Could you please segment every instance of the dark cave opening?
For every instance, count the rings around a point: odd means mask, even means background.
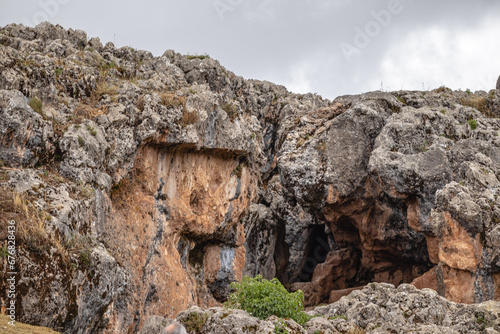
[[[288,283],[287,268],[290,254],[289,253],[289,245],[285,241],[286,231],[285,222],[279,220],[277,224],[276,239],[276,243],[273,255],[276,268],[276,278],[284,284]]]
[[[324,262],[327,258],[328,254],[331,250],[329,242],[329,237],[325,230],[325,225],[315,225],[310,228],[309,239],[308,239],[304,253],[306,256],[304,264],[301,271],[299,275],[294,281],[303,282],[310,282],[313,276],[314,271],[317,265]]]
[[[351,219],[346,216],[341,216],[336,223],[332,230],[334,237],[335,241],[339,246],[340,248],[344,248],[352,246],[359,250],[361,245],[361,240],[358,229],[355,226]]]
[[[189,251],[189,255],[188,259],[189,263],[193,268],[197,270],[201,270],[203,267],[204,253],[206,252],[204,251],[205,245],[203,244],[197,244],[194,248]]]

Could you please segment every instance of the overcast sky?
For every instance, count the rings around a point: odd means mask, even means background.
[[[60,24],[64,27],[85,30],[89,37],[99,37],[103,43],[111,40],[118,47],[126,45],[147,50],[158,56],[169,48],[181,53],[208,54],[228,69],[243,77],[270,81],[287,86],[289,90],[300,93],[313,92],[332,99],[339,95],[360,93],[373,90],[432,89],[444,85],[454,89],[489,90],[494,88],[500,72],[500,1],[496,0],[282,0],[144,0],[97,1],[92,0],[0,0],[0,26],[15,22],[33,26],[44,20]]]

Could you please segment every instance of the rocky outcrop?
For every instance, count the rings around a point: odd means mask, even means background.
[[[499,106],[498,92],[454,92],[443,87],[430,92],[376,92],[340,97],[331,102],[313,94],[297,95],[276,84],[240,78],[205,56],[183,56],[170,50],[159,57],[128,47],[118,49],[95,38],[88,39],[85,33],[43,23],[35,28],[12,25],[0,28],[0,154],[1,212],[0,240],[7,240],[6,220],[17,221],[19,288],[16,301],[21,321],[57,328],[69,333],[132,332],[159,325],[151,316],[184,317],[191,306],[217,307],[227,298],[229,284],[245,275],[277,277],[291,290],[303,289],[307,306],[344,301],[342,295],[362,296],[358,290],[371,282],[412,283],[419,288],[429,288],[455,302],[476,303],[500,298],[500,203],[498,199],[500,167]],[[214,308],[207,317],[219,314],[211,327],[223,325],[237,332],[245,325],[273,331],[273,321],[248,320],[242,312],[226,317],[223,309]],[[340,319],[334,324],[316,324],[344,332]],[[0,299],[7,301],[6,289],[0,289]],[[432,322],[429,326],[453,326]]]
[[[497,333],[500,329],[499,313],[500,309],[498,303],[490,302],[472,305],[453,303],[439,296],[435,291],[428,289],[418,290],[411,285],[403,284],[396,288],[392,285],[386,284],[371,283],[362,290],[354,292],[327,306],[318,307],[308,313],[312,318],[303,327],[291,320],[280,320],[274,316],[261,320],[251,317],[246,311],[222,308],[212,308],[205,310],[194,307],[178,315],[177,320],[183,323],[190,333],[214,334],[223,331],[227,333],[275,333],[275,327],[283,328],[292,333],[388,333]],[[170,320],[164,319],[164,323]]]

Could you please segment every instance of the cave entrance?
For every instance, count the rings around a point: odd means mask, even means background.
[[[294,280],[300,282],[310,282],[312,279],[314,271],[317,265],[324,262],[327,258],[328,254],[331,250],[329,242],[329,235],[325,231],[325,225],[318,225],[310,227],[309,238],[305,248],[304,253],[306,256],[304,264],[301,271],[299,276]]]
[[[338,220],[336,224],[331,228],[333,229],[335,242],[339,245],[340,248],[345,248],[351,246],[359,250],[361,247],[361,240],[358,229],[356,228],[354,224],[349,217],[345,216],[341,216]]]
[[[285,222],[279,220],[277,225],[276,238],[276,243],[274,252],[273,256],[275,264],[276,270],[276,276],[281,283],[286,284],[288,283],[288,279],[287,270],[289,259],[290,254],[289,249],[289,245],[285,242],[286,231]]]

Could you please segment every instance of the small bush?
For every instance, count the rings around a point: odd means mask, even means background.
[[[100,65],[99,65],[101,70],[104,71],[111,70],[109,69],[114,69],[118,68],[117,64],[113,60],[110,62],[105,61],[104,59],[100,59]]]
[[[239,308],[260,319],[265,319],[272,315],[282,318],[287,318],[292,319],[303,326],[311,317],[303,311],[303,303],[304,295],[302,291],[298,291],[290,294],[276,278],[268,281],[260,275],[254,278],[244,276],[241,282],[235,282],[231,283],[230,288],[234,290],[229,296],[225,306],[232,308]]]
[[[478,127],[478,124],[476,120],[472,119],[471,119],[468,121],[467,122],[473,131],[474,130]]]
[[[93,93],[93,100],[98,99],[103,96],[106,95],[114,95],[118,94],[118,86],[112,83],[109,83],[103,79],[102,79],[97,82],[96,90]]]
[[[81,251],[79,255],[79,262],[81,266],[82,267],[87,270],[91,268],[92,262],[91,257],[91,253],[89,249],[85,249]]]
[[[72,119],[73,123],[77,123],[76,124],[80,123],[83,119],[87,119],[91,120],[98,116],[105,114],[107,114],[108,110],[108,106],[94,107],[84,104],[80,104],[74,108],[74,116]]]
[[[2,246],[4,247],[0,248],[0,257],[2,258],[6,258],[8,255],[7,247],[6,246]]]
[[[187,318],[181,321],[185,327],[188,333],[197,333],[202,329],[209,317],[208,314],[204,313],[190,313],[187,317]]]
[[[232,174],[238,177],[239,178],[241,178],[242,174],[242,167],[243,166],[239,165],[235,168],[234,167]]]
[[[184,127],[185,126],[197,123],[200,119],[198,113],[196,112],[190,112],[184,111],[182,116],[181,123]]]
[[[185,108],[186,98],[182,96],[177,96],[175,93],[169,92],[165,93],[164,93],[159,97],[161,98],[161,102],[164,106],[169,107],[177,108],[181,107]]]
[[[42,101],[39,99],[35,97],[34,97],[30,99],[28,103],[31,108],[36,112],[40,114],[44,119],[46,118],[44,114],[43,113],[43,108]]]
[[[82,147],[83,147],[85,143],[83,138],[79,136],[78,138],[78,142],[81,148]]]
[[[460,99],[460,103],[465,106],[468,106],[476,109],[480,111],[485,114],[487,114],[489,110],[488,106],[488,102],[487,98],[483,97],[472,96],[468,98],[464,98]]]
[[[418,147],[418,151],[422,153],[423,152],[425,152],[429,150],[428,148],[428,144],[427,141],[424,141],[423,144]]]
[[[286,323],[282,320],[281,319],[274,323],[275,328],[274,329],[274,333],[277,334],[288,334],[290,333],[287,328]]]
[[[96,136],[97,135],[97,131],[92,127],[91,126],[87,126],[87,130],[91,133],[92,136]]]
[[[195,59],[202,59],[200,60],[206,59],[210,59],[210,56],[208,54],[198,55],[194,54],[196,55],[189,55],[185,56],[190,60]]]
[[[221,106],[221,107],[227,114],[232,121],[234,121],[236,118],[238,114],[237,108],[234,104],[230,103],[223,103]]]
[[[438,93],[444,93],[450,91],[451,91],[451,89],[443,85],[444,86],[441,86],[435,90]]]
[[[407,103],[407,102],[406,98],[398,95],[397,97],[396,95],[397,100],[402,103],[406,105]]]

